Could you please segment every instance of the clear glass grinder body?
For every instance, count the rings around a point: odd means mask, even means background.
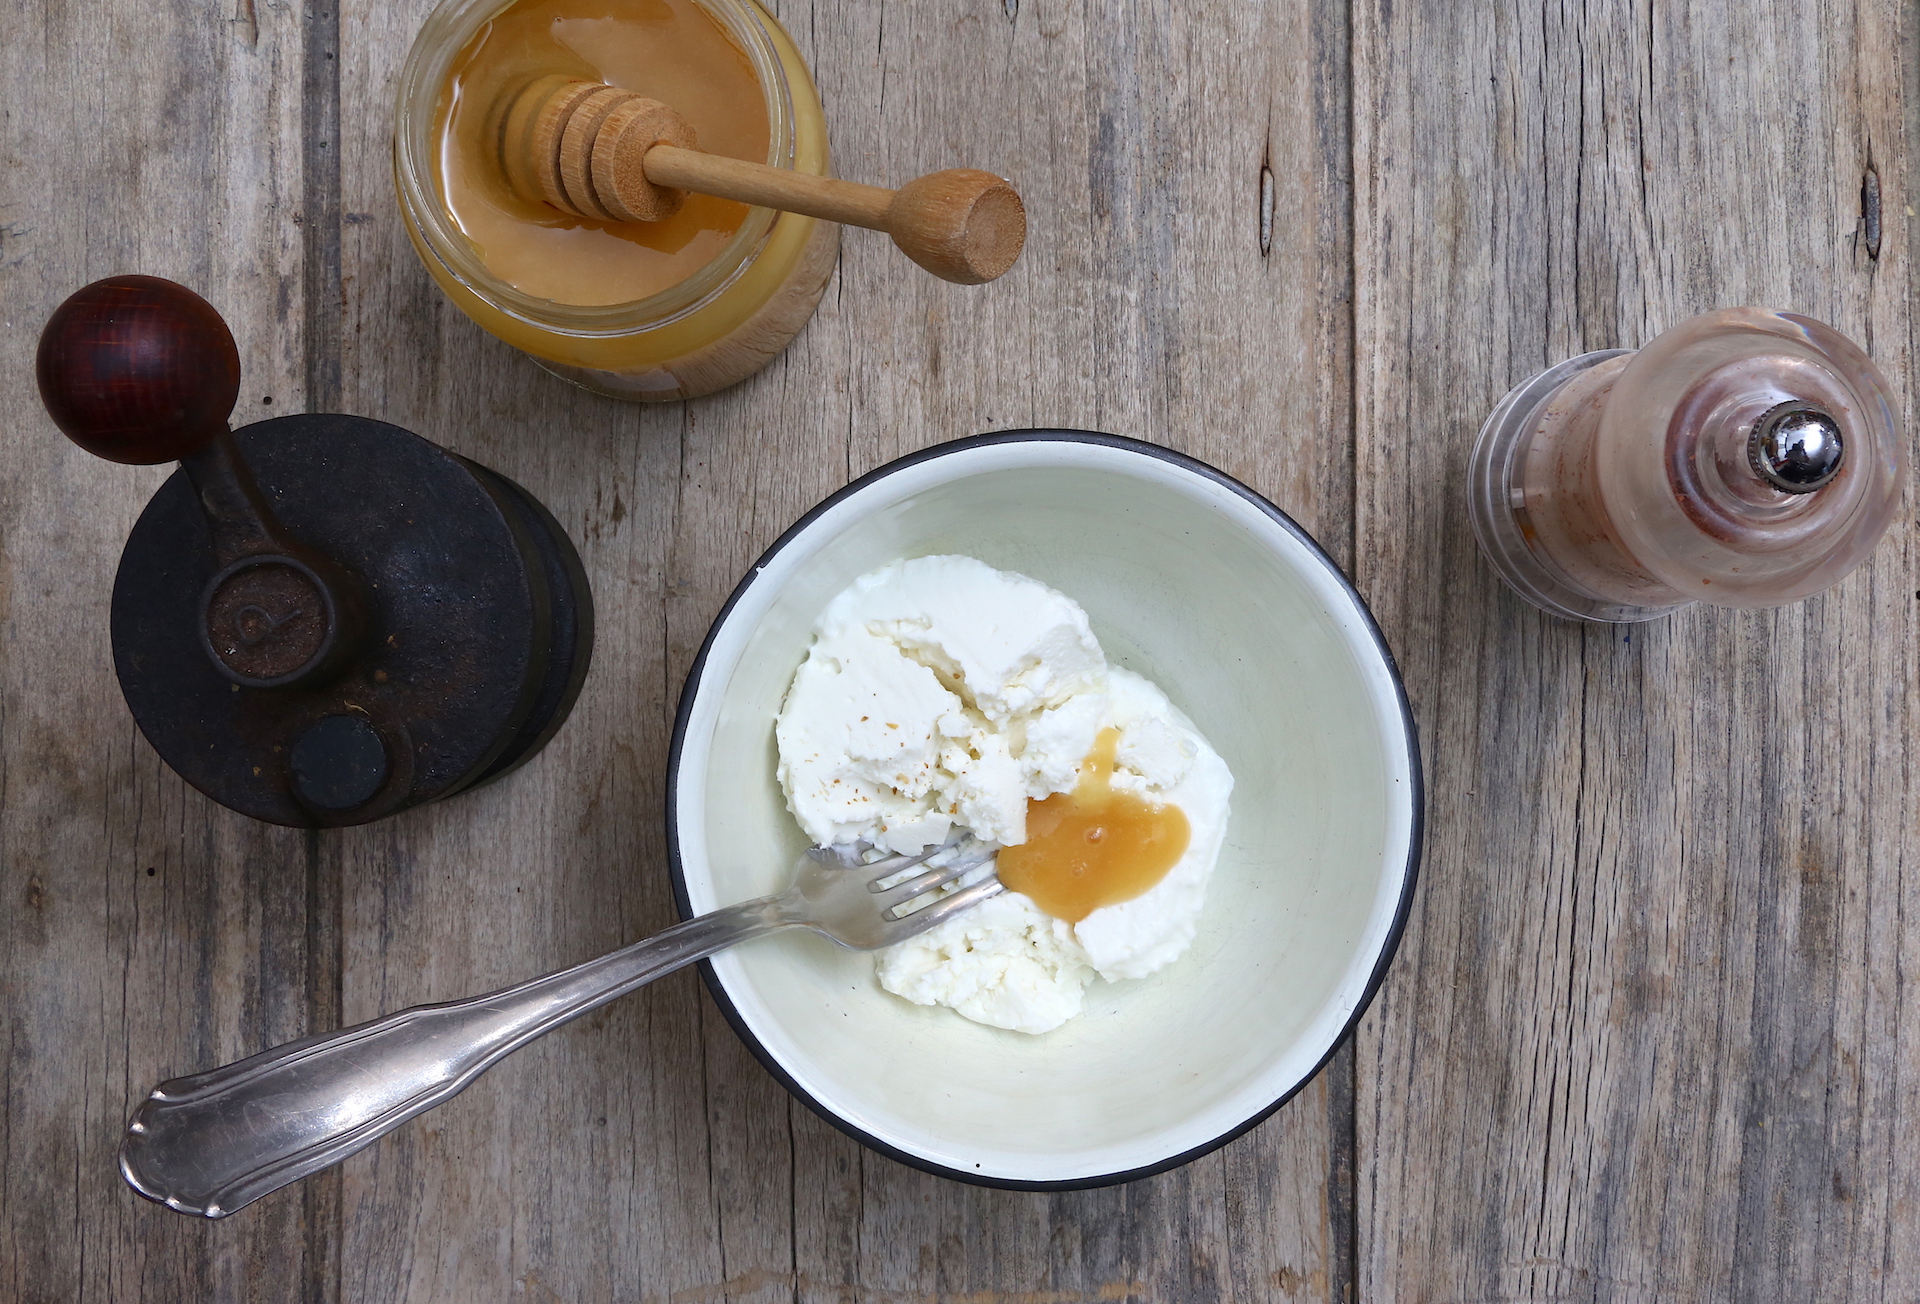
[[[1469,512],[1482,549],[1509,586],[1553,614],[1582,620],[1629,621],[1655,618],[1694,601],[1729,607],[1768,607],[1798,601],[1832,585],[1864,561],[1897,512],[1908,468],[1904,441],[1884,378],[1860,349],[1828,326],[1794,314],[1738,307],[1681,322],[1640,350],[1590,353],[1561,363],[1511,391],[1482,427],[1469,469]]]

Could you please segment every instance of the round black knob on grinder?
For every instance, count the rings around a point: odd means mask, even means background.
[[[337,414],[284,417],[229,432],[225,424],[239,390],[238,350],[218,313],[190,290],[159,278],[123,275],[88,286],[59,307],[42,335],[37,368],[46,408],[75,443],[110,460],[146,464],[181,457],[183,468],[156,493],[128,539],[115,584],[112,624],[116,669],[135,721],[165,761],[214,800],[260,820],[305,827],[359,824],[492,780],[536,753],[566,719],[590,661],[593,606],[577,553],[551,514],[516,484],[400,428]]]

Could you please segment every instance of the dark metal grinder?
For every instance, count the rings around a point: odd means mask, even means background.
[[[228,430],[239,383],[238,349],[218,312],[188,289],[160,278],[121,275],[86,286],[57,309],[41,336],[36,366],[42,398],[56,423],[78,445],[106,459],[135,464],[182,461],[139,517],[123,552],[112,597],[111,634],[117,674],[136,723],[161,757],[195,787],[227,808],[279,825],[321,827],[363,824],[498,778],[536,753],[560,728],[575,701],[592,655],[592,602],[577,550],[539,501],[508,479],[398,427],[365,418],[326,414],[289,416]]]

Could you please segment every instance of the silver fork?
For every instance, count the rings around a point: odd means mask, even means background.
[[[787,891],[711,912],[597,959],[509,988],[459,1001],[414,1007],[338,1031],[304,1038],[212,1071],[162,1082],[134,1114],[120,1148],[120,1171],[136,1192],[182,1213],[222,1218],[280,1187],[330,1166],[457,1094],[498,1061],[550,1030],[681,967],[749,939],[790,927],[808,927],[851,949],[872,950],[909,939],[1002,890],[993,876],[928,901],[921,899],[986,863],[998,849],[990,844],[954,840],[918,853],[865,861],[872,851],[857,847],[814,848],[801,857]],[[952,852],[931,868],[924,862]]]

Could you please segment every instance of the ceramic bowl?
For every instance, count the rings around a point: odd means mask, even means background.
[[[719,954],[704,969],[713,997],[750,1048],[789,1089],[845,1132],[904,1163],[963,1180],[1024,1190],[1087,1187],[1158,1173],[1219,1146],[1268,1115],[1311,1078],[1354,1024],[1384,976],[1413,892],[1423,821],[1416,728],[1389,650],[1356,591],[1311,538],[1273,505],[1214,468],[1161,448],[1101,433],[1030,431],[966,438],[895,461],[846,487],[789,529],[739,585],[711,630],[682,694],[672,749],[667,817],[675,890],[684,917],[782,889],[805,842],[777,787],[774,721],[818,614],[855,577],[898,558],[957,552],[1039,579],[1080,602],[1110,660],[1156,681],[1223,755],[1237,780],[1226,839],[1194,946],[1179,962],[1143,981],[1091,985],[1082,1017],[1040,1037],[979,1026],[944,1008],[914,1006],[877,986],[872,958],[798,929]]]

